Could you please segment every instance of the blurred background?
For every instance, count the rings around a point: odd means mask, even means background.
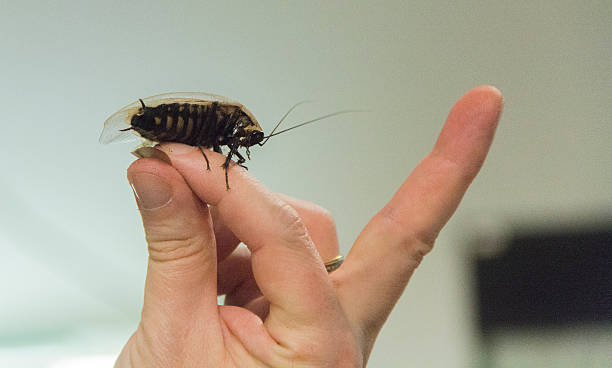
[[[321,204],[335,216],[344,254],[365,224],[430,149],[453,103],[474,85],[493,84],[505,94],[505,110],[487,162],[431,254],[424,260],[380,335],[369,362],[370,367],[610,367],[612,360],[612,239],[612,1],[433,1],[414,3],[403,1],[181,1],[0,1],[0,95],[3,169],[0,184],[5,199],[0,217],[0,367],[109,367],[139,321],[147,255],[140,220],[125,174],[134,144],[99,145],[97,139],[107,116],[140,97],[172,91],[205,91],[233,97],[251,110],[267,132],[296,101],[316,99],[292,115],[292,123],[344,108],[365,108],[372,113],[345,115],[274,138],[264,149],[253,150],[249,170],[271,189]]]

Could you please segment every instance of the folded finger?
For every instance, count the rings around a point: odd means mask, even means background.
[[[270,323],[270,318],[266,322],[278,327],[302,323],[312,323],[320,320],[322,310],[329,308],[330,300],[333,300],[333,290],[322,263],[304,225],[297,212],[288,204],[259,183],[247,172],[236,165],[231,165],[229,171],[230,190],[225,189],[224,170],[220,166],[225,160],[225,156],[212,152],[205,152],[211,164],[212,170],[206,171],[201,152],[196,148],[178,144],[162,144],[159,148],[169,156],[173,165],[181,174],[198,197],[218,209],[225,225],[239,239],[248,246],[251,256],[253,274],[262,293],[270,302],[270,316],[275,316]]]
[[[250,252],[243,248],[236,248],[240,241],[225,225],[216,207],[211,206],[210,210],[212,215],[217,243],[217,250],[219,262],[218,279],[218,294],[232,294],[230,298],[225,301],[231,300],[230,305],[239,305],[236,300],[243,301],[243,297],[235,299],[233,293],[244,288],[248,285],[247,281],[253,277],[250,267]],[[295,209],[302,220],[323,262],[329,261],[339,254],[339,247],[335,223],[330,213],[321,206],[280,193],[274,193]],[[234,251],[228,258],[227,251]],[[249,291],[247,295],[253,295]]]
[[[336,226],[332,216],[326,209],[314,203],[299,199],[280,193],[275,193],[297,211],[308,231],[310,237],[313,241],[320,256],[323,262],[329,261],[339,254],[339,247]]]
[[[337,256],[339,252],[338,240],[335,223],[330,213],[322,207],[313,203],[299,199],[280,193],[274,193],[296,210],[306,227],[311,238],[315,244],[317,250],[323,261],[329,260]],[[236,247],[241,242],[225,224],[218,210],[215,206],[211,206],[210,210],[213,220],[215,235],[217,242],[218,261],[220,262],[225,259]]]
[[[217,248],[217,256],[218,262],[222,262],[235,251],[240,242],[240,241],[236,236],[226,225],[221,214],[216,206],[209,206],[209,208],[212,218]]]

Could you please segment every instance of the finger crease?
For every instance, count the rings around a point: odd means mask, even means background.
[[[177,261],[185,259],[192,258],[204,252],[204,247],[199,245],[180,245],[168,247],[164,246],[162,250],[153,246],[149,246],[149,255],[151,260],[159,263],[163,263],[171,261]]]

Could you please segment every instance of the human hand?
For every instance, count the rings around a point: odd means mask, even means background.
[[[170,161],[172,165],[153,159],[138,159],[128,170],[128,178],[135,191],[149,246],[149,260],[141,322],[118,358],[116,367],[364,367],[377,335],[422,257],[430,251],[439,232],[455,210],[468,187],[483,163],[492,140],[502,107],[502,96],[494,87],[482,86],[469,91],[453,108],[433,149],[413,171],[387,205],[374,216],[358,237],[342,267],[329,275],[322,264],[339,253],[333,221],[327,212],[314,205],[270,192],[243,169],[230,168],[231,190],[226,191],[223,170],[202,171],[202,155],[196,148],[178,144],[162,144],[156,156]],[[225,158],[221,155],[207,152],[211,165],[219,167]],[[227,293],[226,305],[217,306],[217,295]],[[240,240],[249,248],[236,247]]]

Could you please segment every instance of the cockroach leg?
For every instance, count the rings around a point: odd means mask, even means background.
[[[222,165],[225,171],[226,187],[228,191],[231,188],[229,187],[228,172],[229,166],[232,161],[232,157],[235,153],[242,161],[244,163],[244,159],[240,154],[237,149],[238,149],[239,141],[236,140],[233,144],[230,145],[230,149],[226,157],[226,159]]]
[[[229,184],[228,175],[228,171],[232,156],[234,149],[232,146],[232,148],[228,154],[225,161],[222,165],[223,168],[225,172],[226,189],[228,190],[230,189]]]
[[[204,158],[206,162],[207,166],[207,170],[209,171],[211,170],[210,168],[210,164],[208,159],[202,147],[200,146],[198,146],[198,147]]]
[[[249,168],[244,165],[242,164],[246,162],[245,158],[237,151],[235,153],[238,158],[237,164],[247,170]]]
[[[228,168],[226,167],[224,168],[225,172],[225,176],[226,186],[226,190],[230,190],[228,178]]]
[[[226,169],[229,168],[230,162],[231,164],[231,158],[233,153],[231,150],[226,157],[226,159],[222,165],[221,166]]]

